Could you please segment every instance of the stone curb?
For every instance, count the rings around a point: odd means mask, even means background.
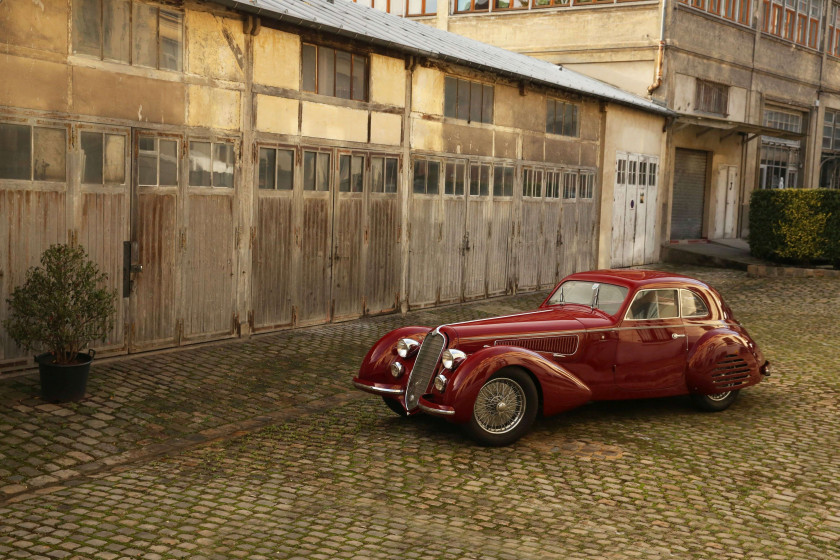
[[[801,278],[840,278],[840,270],[830,269],[818,269],[791,267],[783,267],[768,265],[748,265],[747,270],[748,276],[753,278],[770,277]]]
[[[47,479],[39,485],[33,478],[28,485],[22,485],[18,488],[7,488],[6,496],[0,496],[0,505],[26,500],[33,496],[57,491],[76,484],[97,474],[108,471],[119,471],[133,464],[145,462],[161,457],[175,454],[190,448],[202,446],[222,440],[236,438],[282,421],[325,411],[367,397],[367,395],[357,391],[347,392],[315,400],[288,409],[209,429],[184,437],[176,438],[131,450],[90,463],[75,471],[67,471],[67,476],[63,476],[59,485],[53,477],[41,477]]]

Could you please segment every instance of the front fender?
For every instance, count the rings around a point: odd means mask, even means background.
[[[746,337],[734,330],[727,328],[722,328],[707,332],[697,341],[689,353],[686,375],[687,388],[691,393],[712,394],[727,390],[738,389],[758,383],[761,379],[760,364],[755,353],[750,348]]]
[[[450,376],[448,386],[443,394],[434,394],[435,401],[454,408],[455,413],[451,419],[455,422],[464,423],[470,420],[477,395],[480,389],[493,374],[505,367],[519,367],[530,373],[542,397],[544,415],[548,416],[583,405],[591,399],[591,390],[575,376],[555,363],[532,351],[512,346],[494,346],[479,350],[466,358]]]
[[[396,343],[403,338],[412,338],[421,343],[431,329],[423,326],[408,326],[391,331],[379,339],[370,349],[365,356],[360,367],[359,372],[353,380],[355,382],[363,382],[387,385],[400,385],[404,387],[408,371],[413,363],[414,357],[403,359],[396,354]],[[390,372],[390,364],[397,359],[401,360],[406,367],[406,372],[399,380],[395,380]]]

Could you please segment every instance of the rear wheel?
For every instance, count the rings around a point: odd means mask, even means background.
[[[402,417],[406,417],[408,415],[406,410],[398,400],[390,397],[382,396],[383,400],[385,403],[393,412]]]
[[[703,411],[712,412],[718,412],[727,409],[737,398],[739,391],[738,389],[709,395],[697,394],[692,394],[691,397],[696,407]]]
[[[512,443],[524,435],[529,429],[537,414],[538,396],[536,388],[529,375],[520,369],[504,368],[495,374],[482,386],[477,395],[468,429],[472,436],[482,444],[493,446],[504,446]]]

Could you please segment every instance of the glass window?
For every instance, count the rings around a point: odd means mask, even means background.
[[[302,90],[319,94],[363,101],[367,99],[368,80],[367,63],[367,57],[355,55],[345,51],[311,44],[303,44],[301,56],[302,74]]]
[[[276,181],[276,149],[260,148],[259,153],[258,189],[264,189],[271,190],[275,189]]]
[[[102,14],[101,0],[76,0],[73,4],[73,53],[78,54],[100,57],[101,53]]]
[[[158,138],[147,136],[140,136],[138,143],[138,178],[140,186],[178,186],[178,142],[174,140]],[[190,174],[192,180],[192,170]]]
[[[159,139],[160,167],[159,184],[162,186],[177,186],[178,182],[178,142],[174,140]]]
[[[190,147],[189,166],[189,186],[212,186],[212,176],[211,172],[212,166],[211,142],[201,142],[191,141],[189,147]]]
[[[105,134],[104,165],[104,180],[106,184],[119,184],[121,185],[125,183],[125,171],[126,167],[125,162],[126,152],[125,148],[126,142],[125,136],[117,134]]]
[[[578,174],[574,171],[565,171],[563,174],[563,199],[568,200],[576,199],[577,182]]]
[[[156,186],[158,183],[158,157],[155,137],[140,136],[138,142],[138,181],[141,186]]]
[[[102,32],[103,36],[102,59],[130,63],[130,47],[128,39],[130,35],[130,0],[112,0],[104,2],[102,15],[103,19]],[[88,52],[84,54],[92,54],[98,57],[98,52]]]
[[[444,85],[444,116],[455,118],[469,122],[493,123],[493,115],[494,86],[447,76]]]
[[[304,151],[304,190],[313,191],[329,191],[330,177],[330,168],[331,154],[322,152]]]
[[[675,318],[679,316],[677,294],[678,290],[672,289],[660,289],[658,290],[641,290],[636,296],[628,311],[626,318],[632,320],[640,320],[663,319]]]
[[[355,155],[340,155],[339,162],[339,188],[340,192],[362,192],[364,181],[363,169],[364,165],[364,157]]]
[[[158,42],[157,38],[158,8],[135,2],[133,6],[132,26],[133,64],[150,67],[157,67],[157,50]]]
[[[66,178],[66,130],[60,129],[34,127],[33,148],[33,179],[37,181],[50,181],[63,182]]]
[[[408,15],[432,15],[436,13],[437,4],[437,0],[408,0]]]
[[[546,133],[575,137],[579,136],[579,110],[578,105],[571,103],[567,103],[559,100],[548,98],[546,105]]]
[[[5,124],[0,124],[0,178],[30,180],[31,176],[31,127],[27,125]]]
[[[26,125],[0,123],[0,179],[9,179],[62,182],[66,180],[66,130],[59,128],[33,127]]]
[[[302,90],[312,92],[316,91],[316,70],[317,66],[316,59],[316,48],[314,45],[302,44]]]
[[[689,290],[680,290],[681,302],[681,315],[685,318],[692,318],[705,317],[709,315],[708,308],[703,299],[697,294]]]
[[[233,144],[225,142],[212,142],[190,141],[189,171],[189,186],[233,188],[234,182],[235,152]],[[162,162],[164,149],[163,141],[161,141]],[[163,180],[164,169],[161,168],[161,176]]]
[[[159,68],[177,71],[182,70],[182,50],[181,46],[183,43],[183,14],[163,9],[161,9],[159,15],[159,31],[160,35],[159,56]]]
[[[220,187],[231,188],[235,185],[233,183],[234,173],[234,146],[229,143],[213,143],[213,187]]]
[[[419,194],[439,194],[440,162],[429,160],[419,159],[414,162],[413,192]]]
[[[464,193],[466,166],[463,162],[450,162],[452,161],[446,163],[445,172],[444,194],[457,195],[463,195]]]
[[[292,190],[294,183],[294,150],[281,149],[277,151],[277,180],[276,185],[278,190]]]
[[[103,171],[104,157],[104,149],[103,134],[96,132],[81,132],[81,145],[83,156],[83,163],[82,182],[86,184],[103,184],[104,175]]]

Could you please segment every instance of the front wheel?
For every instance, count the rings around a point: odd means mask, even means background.
[[[709,395],[697,394],[692,394],[691,397],[696,407],[703,411],[712,412],[718,412],[727,409],[737,398],[739,391],[738,389]]]
[[[471,435],[482,444],[493,446],[504,446],[512,443],[524,435],[529,429],[537,414],[538,402],[537,390],[530,376],[522,370],[511,368],[504,368],[495,374],[482,386],[477,395],[468,429]]]

